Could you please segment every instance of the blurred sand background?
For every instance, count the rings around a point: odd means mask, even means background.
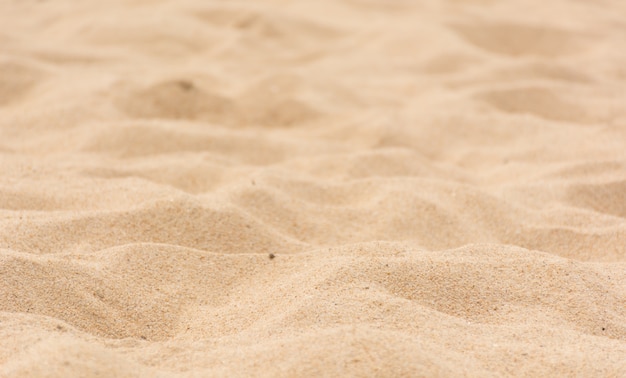
[[[626,377],[626,1],[539,0],[140,1],[0,0],[0,377],[411,376],[551,376]]]

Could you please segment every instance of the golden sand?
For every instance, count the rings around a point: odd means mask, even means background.
[[[626,377],[626,2],[619,0],[577,1],[497,0],[139,1],[2,0],[0,8],[0,377],[22,377],[451,376],[553,376]]]

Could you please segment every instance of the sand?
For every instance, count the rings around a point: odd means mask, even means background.
[[[621,0],[576,1],[497,0],[149,1],[2,0],[0,4],[0,377],[97,377],[516,376],[626,377],[626,3]]]

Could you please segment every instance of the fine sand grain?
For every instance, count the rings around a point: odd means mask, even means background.
[[[0,0],[0,377],[102,377],[525,376],[626,377],[626,2],[619,0],[489,0],[155,1]]]

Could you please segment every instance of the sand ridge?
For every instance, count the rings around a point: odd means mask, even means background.
[[[0,377],[118,376],[122,377],[293,376],[626,376],[626,68],[624,6],[620,1],[585,2],[561,0],[539,5],[534,1],[448,0],[236,1],[4,1],[0,3],[0,249]]]

